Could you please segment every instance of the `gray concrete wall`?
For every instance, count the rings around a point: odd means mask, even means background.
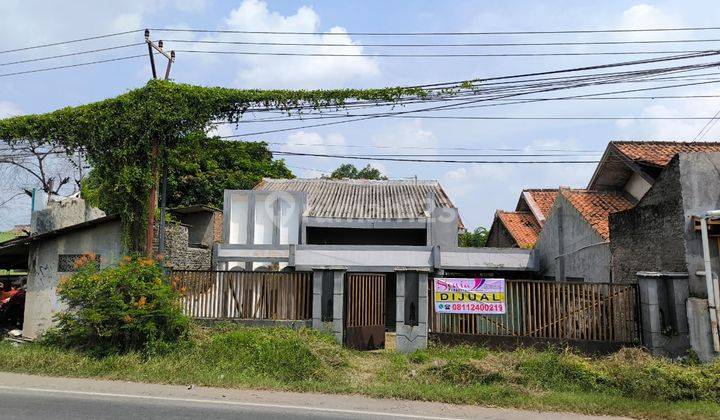
[[[654,354],[673,357],[682,356],[686,353],[690,345],[688,334],[688,314],[685,306],[689,292],[686,273],[669,273],[647,272],[639,274],[637,278],[640,297],[640,308],[643,345]]]
[[[57,271],[59,254],[76,254],[95,253],[101,257],[101,265],[106,266],[116,263],[122,255],[121,242],[121,228],[119,220],[106,223],[73,232],[33,244],[30,249],[29,266],[23,335],[29,338],[36,338],[52,324],[53,315],[62,310],[63,306],[59,300],[56,291],[60,278],[73,274],[68,272],[62,273]]]
[[[610,228],[613,280],[617,282],[634,282],[639,271],[687,272],[685,244],[683,240],[685,225],[679,161],[673,160],[666,168],[651,188],[634,208],[610,215]]]
[[[45,209],[33,212],[31,216],[31,232],[34,234],[41,234],[105,216],[105,213],[98,209],[90,206],[81,198],[73,198],[60,201],[51,201]]]
[[[611,259],[609,245],[605,241],[583,218],[580,214],[563,196],[559,195],[545,223],[534,248],[539,262],[540,273],[546,277],[550,277],[560,280],[577,280],[582,279],[587,282],[610,282],[610,263]],[[561,267],[564,263],[564,275]]]
[[[691,216],[710,210],[720,209],[720,153],[695,153],[693,154],[681,154],[677,157],[680,168],[680,181],[682,189],[682,202],[684,215],[683,219],[684,231],[683,235],[685,244],[687,269],[689,276],[690,295],[694,297],[708,298],[704,277],[695,275],[697,271],[704,270],[704,265],[700,232],[695,232]],[[710,240],[711,263],[713,272],[720,272],[720,260],[718,256],[717,242],[714,238]]]
[[[418,279],[419,283],[418,292],[419,297],[418,302],[418,326],[406,325],[404,322],[405,314],[404,310],[405,304],[405,272],[396,272],[396,350],[405,353],[427,348],[428,338],[428,273],[418,273]]]
[[[426,244],[432,246],[438,245],[443,249],[451,249],[458,248],[458,223],[459,215],[457,209],[444,207],[437,207],[432,211],[429,223],[430,240]]]
[[[190,244],[200,244],[211,248],[215,241],[215,214],[210,212],[195,212],[197,213],[181,214],[177,214],[176,216],[183,224],[188,225],[189,241]]]

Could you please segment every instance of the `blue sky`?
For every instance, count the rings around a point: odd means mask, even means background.
[[[144,27],[324,32],[368,32],[495,31],[717,26],[720,10],[713,1],[615,1],[593,2],[563,1],[341,1],[177,0],[107,2],[80,0],[69,2],[27,0],[3,0],[0,6],[0,50]],[[390,118],[249,137],[278,144],[271,147],[289,151],[328,153],[437,153],[436,149],[414,150],[401,147],[427,147],[516,148],[530,153],[550,149],[603,150],[608,141],[618,139],[691,140],[705,123],[701,121],[636,120],[470,121]],[[407,85],[512,74],[614,62],[637,58],[622,56],[457,58],[289,57],[239,57],[179,53],[172,77],[179,82],[247,88],[320,88]],[[391,178],[439,179],[451,195],[468,227],[489,226],[496,208],[512,209],[523,187],[585,186],[594,165],[519,165],[425,164],[383,162],[377,165]],[[151,73],[146,59],[141,59],[41,73],[0,78],[0,116],[43,112],[111,97],[144,84]],[[453,111],[457,115],[518,116],[591,116],[630,117],[711,116],[720,108],[720,98],[610,101],[564,101]],[[689,33],[536,35],[405,38],[394,37],[282,35],[288,42],[352,42],[355,46],[341,50],[345,53],[411,52],[363,46],[375,42],[533,42],[720,38],[720,31]],[[492,52],[570,52],[716,48],[720,43],[663,45],[493,48]],[[140,33],[79,44],[1,55],[0,63],[141,41]],[[0,67],[0,73],[142,53],[144,47],[139,47],[37,63]],[[343,163],[330,158],[288,157],[288,164],[298,176],[316,176]],[[21,197],[0,210],[0,229],[29,221],[29,200]],[[152,33],[156,39],[279,41],[277,36],[204,35],[180,33]],[[251,132],[309,124],[297,121],[288,123],[255,123],[218,129],[222,134]],[[19,186],[31,186],[31,180],[3,172],[6,181],[0,188],[0,203]],[[190,45],[194,48],[307,52],[309,47],[239,47]],[[671,94],[720,94],[720,90],[711,84],[704,87],[673,89]],[[704,139],[708,140],[720,137],[720,125]],[[189,45],[167,42],[167,48],[186,49]],[[491,52],[487,49],[467,48],[456,52]],[[438,48],[420,52],[455,52]],[[396,149],[379,149],[371,146],[400,147]]]

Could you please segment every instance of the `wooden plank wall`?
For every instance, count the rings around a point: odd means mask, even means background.
[[[280,320],[306,320],[312,318],[312,273],[216,271],[174,271],[172,278],[177,288],[183,292],[182,305],[185,313],[193,318],[204,319],[257,319]]]
[[[429,298],[430,331],[436,333],[470,335],[490,335],[512,337],[529,337],[568,340],[599,341],[634,343],[639,342],[639,321],[636,284],[579,283],[525,280],[507,280],[506,285],[506,313],[502,315],[452,314],[440,314],[435,312],[433,301]],[[429,285],[430,296],[434,296],[432,278]]]

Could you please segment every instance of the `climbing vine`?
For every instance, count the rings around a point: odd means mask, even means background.
[[[154,141],[173,150],[190,134],[205,130],[214,122],[239,122],[246,111],[254,109],[277,109],[292,113],[302,109],[341,108],[350,100],[384,103],[396,103],[405,98],[427,98],[429,92],[418,87],[402,88],[315,90],[243,90],[214,87],[204,87],[153,80],[145,86],[110,99],[76,107],[69,107],[45,114],[21,116],[0,120],[0,141],[12,144],[30,139],[52,146],[60,146],[71,152],[82,150],[95,172],[100,206],[110,213],[119,214],[123,224],[123,241],[129,252],[140,251],[144,245],[149,193],[155,182],[152,169],[158,162],[153,158],[152,145]]]

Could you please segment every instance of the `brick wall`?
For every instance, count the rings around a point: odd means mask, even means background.
[[[610,215],[611,258],[612,274],[614,282],[635,282],[637,271],[656,271],[683,272],[687,271],[685,255],[685,244],[683,237],[685,227],[679,165],[678,159],[674,159],[663,172],[640,202],[632,209]]]

